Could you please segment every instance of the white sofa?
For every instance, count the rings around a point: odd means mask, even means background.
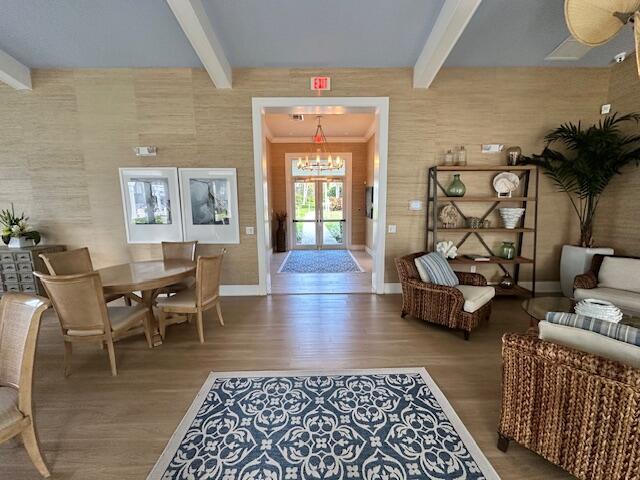
[[[594,257],[591,270],[585,274],[577,276],[574,283],[574,299],[578,301],[589,298],[609,301],[620,308],[626,315],[640,316],[640,258],[596,255]]]

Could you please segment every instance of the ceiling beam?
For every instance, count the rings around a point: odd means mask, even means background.
[[[217,88],[232,88],[232,70],[219,41],[206,14],[201,0],[166,0],[203,65]]]
[[[18,90],[31,90],[32,88],[30,69],[0,49],[0,81],[1,81]]]
[[[428,88],[432,82],[481,2],[481,0],[446,0],[428,37],[424,47],[414,67],[413,84],[414,88]]]

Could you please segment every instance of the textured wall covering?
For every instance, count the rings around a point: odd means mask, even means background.
[[[241,244],[230,246],[223,279],[226,284],[257,284],[256,237],[244,235],[244,225],[255,225],[251,100],[252,96],[310,96],[308,77],[325,73],[332,75],[332,96],[390,96],[390,114],[387,218],[398,226],[398,234],[387,234],[386,281],[397,282],[393,258],[424,247],[424,213],[408,211],[408,200],[425,197],[427,168],[435,163],[448,147],[466,144],[470,163],[503,163],[502,157],[479,154],[479,144],[490,142],[520,145],[525,152],[540,150],[545,131],[563,121],[594,121],[608,92],[609,69],[498,68],[484,69],[443,69],[429,90],[413,90],[411,69],[339,69],[330,71],[277,69],[235,69],[233,90],[216,90],[203,69],[34,70],[32,92],[18,91],[0,85],[0,206],[13,201],[19,210],[25,210],[46,234],[47,241],[89,246],[98,266],[136,259],[159,258],[159,245],[126,245],[117,170],[120,166],[236,167],[238,171]],[[557,280],[560,245],[576,238],[575,223],[567,201],[544,179],[540,204],[539,280]],[[158,145],[158,157],[136,158],[130,149],[137,145]],[[489,191],[489,178],[467,176],[464,182]],[[216,251],[214,245],[202,251]]]
[[[352,168],[351,173],[352,179],[351,226],[351,245],[364,245],[366,232],[364,201],[364,183],[366,179],[366,157],[367,143],[332,143],[330,146],[333,153],[343,152],[352,154]],[[270,207],[272,211],[286,211],[286,182],[285,157],[287,153],[315,152],[318,148],[312,143],[270,143],[268,159],[270,180],[269,185],[269,193],[272,203]]]
[[[640,190],[640,168],[633,165],[622,170],[623,174],[615,177],[605,192],[602,198],[596,220],[594,235],[595,240],[598,245],[613,247],[617,253],[635,256],[640,256],[640,243],[637,239],[640,235],[640,202],[637,197]],[[635,57],[631,55],[624,63],[613,66],[611,70],[609,93],[609,101],[612,105],[612,111],[617,111],[621,113],[640,112],[640,80],[637,73]],[[629,129],[633,129],[634,133],[638,134],[638,126],[630,124]]]

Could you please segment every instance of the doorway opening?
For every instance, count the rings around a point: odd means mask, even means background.
[[[388,98],[382,98],[254,98],[254,153],[256,164],[256,207],[259,221],[257,226],[260,287],[267,293],[384,293],[384,212],[385,208]],[[321,117],[326,136],[326,143],[320,145],[313,133]]]

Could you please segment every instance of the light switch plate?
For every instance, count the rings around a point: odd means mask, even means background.
[[[388,233],[395,234],[397,231],[397,226],[395,224],[391,224],[389,225],[388,226]]]
[[[254,235],[255,233],[255,228],[251,226],[247,226],[245,229],[247,235]]]
[[[601,114],[606,114],[610,113],[611,108],[611,104],[603,104],[601,107]]]

